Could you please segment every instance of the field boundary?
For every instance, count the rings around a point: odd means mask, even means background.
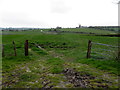
[[[93,43],[90,39],[88,42],[87,58],[91,58],[92,46],[94,49],[93,45],[97,45],[106,46],[110,48],[117,48],[118,50],[117,49],[118,53],[117,52],[118,55],[116,57],[116,59],[119,59],[120,57],[119,58],[120,52],[120,46],[115,46],[107,44],[100,43],[94,42]],[[104,49],[98,48],[94,50],[108,51],[106,52],[114,52],[114,50],[109,50],[111,49],[107,50],[109,49]],[[94,51],[94,53],[102,55],[112,56],[109,54],[108,54],[104,53],[106,54],[98,52]]]

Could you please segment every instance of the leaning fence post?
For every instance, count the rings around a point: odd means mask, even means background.
[[[4,54],[4,45],[2,43],[2,57],[6,56]]]
[[[14,52],[14,56],[17,56],[16,50],[16,46],[14,40],[13,42]]]
[[[28,56],[28,40],[26,40],[25,43],[25,56]]]
[[[92,44],[90,39],[88,42],[88,47],[87,54],[87,58],[88,58],[92,57],[90,56],[91,52],[91,48]]]

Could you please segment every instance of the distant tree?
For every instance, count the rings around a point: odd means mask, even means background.
[[[56,29],[62,29],[62,27],[58,27],[57,25]]]

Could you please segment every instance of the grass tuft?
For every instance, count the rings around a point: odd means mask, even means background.
[[[63,71],[63,65],[64,61],[58,58],[51,58],[53,59],[48,59],[46,64],[49,64],[51,66],[50,71],[52,73],[59,73]]]
[[[101,60],[87,59],[82,59],[80,60],[76,60],[76,62],[77,62],[90,65],[99,69],[109,71],[107,72],[113,73],[118,75],[118,71],[120,68],[120,63],[117,62],[113,60]]]

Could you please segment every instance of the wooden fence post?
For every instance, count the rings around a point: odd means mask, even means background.
[[[13,42],[14,52],[14,56],[17,56],[16,50],[16,46],[14,40]]]
[[[28,56],[28,40],[26,40],[25,43],[25,56]]]
[[[88,47],[87,54],[87,58],[88,58],[92,57],[90,56],[91,52],[91,48],[92,44],[90,39],[88,42]]]
[[[6,56],[4,54],[4,45],[2,43],[2,57]]]

